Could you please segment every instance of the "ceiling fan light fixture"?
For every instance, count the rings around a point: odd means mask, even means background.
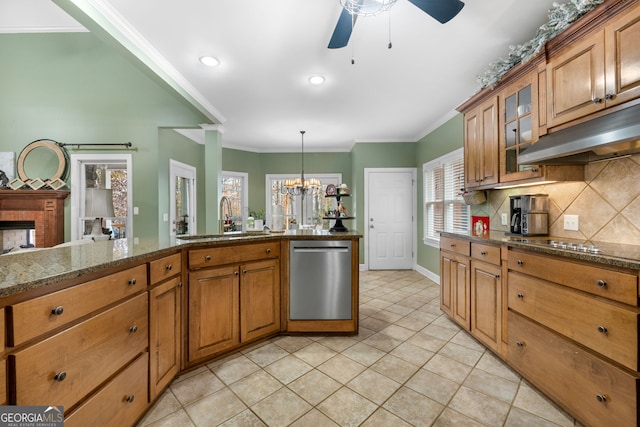
[[[220,61],[216,58],[212,56],[203,56],[199,58],[200,62],[205,65],[211,67],[215,67],[219,65]]]
[[[326,79],[325,78],[324,76],[320,75],[313,75],[308,78],[309,82],[313,85],[320,85],[324,83]]]
[[[340,0],[341,6],[351,14],[361,16],[374,16],[389,10],[397,0]]]

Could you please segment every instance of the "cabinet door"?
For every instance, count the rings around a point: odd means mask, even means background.
[[[453,280],[452,284],[453,302],[453,319],[462,326],[469,330],[471,322],[470,315],[470,278],[469,263],[468,259],[458,258],[453,266]]]
[[[182,283],[178,276],[150,290],[149,295],[149,308],[150,370],[150,394],[152,400],[171,382],[180,369],[180,328],[181,306],[181,291]]]
[[[465,185],[469,188],[489,185],[497,183],[499,170],[498,157],[498,106],[497,97],[492,97],[469,113],[465,114]]]
[[[534,69],[527,75],[523,77],[503,91],[500,97],[500,169],[499,182],[511,182],[519,180],[539,177],[542,169],[538,166],[519,165],[519,155],[521,151],[526,149],[538,140],[539,127],[538,80],[538,70]]]
[[[502,300],[501,271],[500,267],[473,260],[471,264],[471,333],[477,338],[490,348],[497,352],[500,350],[502,319],[501,313],[502,307]]]
[[[606,79],[606,107],[618,104],[640,97],[640,4],[637,4],[621,15],[610,22],[605,29],[607,74]]]
[[[196,271],[189,274],[188,321],[189,329],[188,360],[193,361],[211,355],[239,344],[239,277],[238,265],[234,266]]]
[[[240,267],[241,274],[240,293],[240,319],[241,341],[247,341],[280,331],[280,293],[279,260],[266,260],[264,261],[245,264]]]
[[[548,126],[553,127],[582,117],[600,110],[604,108],[604,78],[605,74],[604,45],[604,31],[602,30],[572,44],[557,55],[549,59],[547,66],[547,103]]]
[[[441,294],[441,300],[440,307],[443,312],[451,317],[453,316],[452,311],[453,308],[452,289],[454,277],[454,268],[455,260],[442,251],[440,261],[440,272]]]

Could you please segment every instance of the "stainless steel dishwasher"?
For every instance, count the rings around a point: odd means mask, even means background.
[[[351,261],[352,241],[326,240],[292,240],[290,246],[290,320],[340,320],[351,319],[352,287]]]

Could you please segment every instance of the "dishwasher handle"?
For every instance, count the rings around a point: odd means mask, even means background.
[[[349,247],[335,247],[294,247],[293,249],[294,253],[323,253],[334,252],[345,253],[349,252]]]

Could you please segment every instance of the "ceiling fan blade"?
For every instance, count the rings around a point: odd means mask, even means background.
[[[344,47],[348,44],[357,15],[351,15],[347,10],[343,8],[333,33],[328,46],[329,49],[335,49]]]
[[[413,4],[443,24],[447,22],[457,15],[461,11],[464,6],[464,2],[457,0],[408,0]]]

